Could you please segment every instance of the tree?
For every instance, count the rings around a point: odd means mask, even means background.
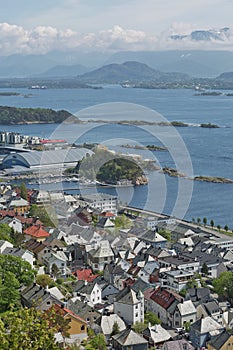
[[[100,334],[96,335],[93,339],[92,338],[90,342],[91,346],[95,349],[102,350],[106,350],[106,340],[104,334]]]
[[[186,285],[188,290],[190,288],[194,288],[198,287],[198,283],[195,278],[196,277],[192,277],[187,283]]]
[[[0,240],[5,240],[9,242],[14,244],[12,237],[12,231],[13,231],[10,227],[10,226],[6,224],[2,224],[1,222],[0,227]]]
[[[44,316],[45,320],[47,320],[49,324],[49,328],[53,330],[54,333],[61,333],[64,339],[65,338],[69,338],[70,336],[69,332],[70,326],[70,319],[65,319],[61,308],[57,309],[56,310],[55,306],[52,306],[52,307],[45,312],[44,311]]]
[[[149,311],[145,313],[145,322],[146,324],[150,323],[152,326],[156,324],[161,324],[161,320],[159,318],[155,313]]]
[[[53,227],[56,225],[57,221],[57,219],[56,214],[52,207],[48,205],[45,206],[47,207],[40,207],[35,204],[34,204],[32,205],[31,205],[29,213],[31,217],[38,217],[41,222],[46,226],[50,226]]]
[[[224,228],[225,231],[227,232],[229,229],[228,225],[225,225]]]
[[[10,307],[14,307],[16,309],[20,304],[20,295],[19,290],[20,284],[13,273],[8,271],[1,273],[0,280],[0,311],[1,313],[6,311],[10,309]]]
[[[135,332],[138,333],[142,333],[145,328],[146,330],[147,325],[145,323],[141,322],[136,322],[132,327]]]
[[[119,333],[120,331],[118,323],[115,321],[112,328],[112,333],[111,334],[112,336]]]
[[[11,311],[6,314],[1,318],[0,326],[0,330],[1,350],[9,350],[7,349],[15,350],[22,350],[26,349],[43,350],[47,349],[54,350],[59,350],[60,348],[55,342],[54,337],[54,333],[49,327],[48,321],[44,319],[42,312],[33,308],[29,309],[22,308],[16,311]]]
[[[201,220],[198,216],[197,221],[197,223],[200,224],[201,222]]]
[[[19,290],[20,286],[24,285],[28,285],[32,283],[34,279],[34,275],[35,273],[30,264],[18,257],[7,255],[0,255],[0,313],[4,312],[10,309],[11,306],[15,308],[19,307],[20,295]]]
[[[28,194],[26,186],[24,182],[22,182],[20,186],[20,194],[21,198],[26,199],[24,200],[28,200]]]
[[[220,232],[221,226],[220,225],[217,225],[217,228]]]
[[[16,233],[10,226],[6,224],[1,223],[0,226],[0,240],[5,240],[11,243],[15,246],[17,247],[20,246],[24,238],[24,236],[23,234],[16,231]]]
[[[130,219],[125,215],[123,214],[124,215],[117,216],[115,220],[115,225],[117,228],[121,228],[125,229],[130,228],[131,224],[132,224]]]
[[[171,242],[171,232],[163,229],[160,229],[158,233],[163,237],[166,239],[170,242]]]
[[[204,262],[202,268],[201,267],[201,271],[204,275],[208,275],[208,271],[209,272],[207,264]]]
[[[27,286],[31,284],[34,280],[35,275],[35,271],[29,263],[29,262],[25,261],[21,258],[9,255],[0,255],[0,273],[10,272],[14,274],[20,285],[24,285]]]
[[[206,226],[207,222],[207,218],[205,217],[204,216],[203,221],[204,226]]]
[[[224,297],[228,299],[233,299],[233,273],[229,271],[225,271],[220,274],[219,278],[214,279],[213,282],[214,289],[217,294],[222,297]]]
[[[190,321],[186,321],[188,322],[185,322],[184,327],[185,327],[185,331],[188,332],[190,332],[190,325],[191,325]]]
[[[54,284],[54,282],[52,278],[47,274],[39,274],[41,275],[37,275],[36,279],[36,283],[44,288],[47,286],[55,285]]]
[[[59,270],[58,266],[54,263],[53,263],[51,268],[51,272],[53,277],[56,278],[58,277],[60,271]]]
[[[214,226],[214,221],[215,220],[211,219],[210,224],[213,229]]]

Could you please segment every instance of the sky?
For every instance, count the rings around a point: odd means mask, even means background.
[[[133,50],[146,50],[169,49],[174,48],[179,45],[189,48],[203,48],[203,44],[192,42],[188,38],[181,42],[177,43],[169,41],[170,34],[190,34],[192,30],[218,29],[224,27],[231,27],[232,31],[227,38],[223,38],[224,43],[218,42],[208,43],[207,47],[232,49],[233,45],[233,0],[106,0],[10,0],[6,1],[0,0],[0,47],[1,55],[7,55],[17,53],[32,54],[45,53],[55,49],[60,50],[86,50],[115,51],[128,49]]]

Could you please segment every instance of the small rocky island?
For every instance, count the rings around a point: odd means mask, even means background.
[[[166,174],[172,177],[186,177],[186,174],[183,173],[178,171],[177,169],[167,167],[163,167],[161,171],[165,174]]]
[[[145,146],[141,145],[135,145],[127,144],[125,145],[121,145],[122,148],[126,148],[139,150],[143,150],[158,151],[168,151],[168,149],[166,147],[154,145],[149,145]]]
[[[198,181],[208,182],[217,183],[233,183],[233,180],[231,179],[226,178],[222,177],[218,177],[204,176],[195,176],[193,179],[193,180]]]

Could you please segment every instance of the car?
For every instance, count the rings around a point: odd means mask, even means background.
[[[176,333],[180,333],[183,332],[183,328],[176,328]]]

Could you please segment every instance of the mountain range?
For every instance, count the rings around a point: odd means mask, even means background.
[[[0,78],[29,77],[69,77],[83,74],[101,66],[111,64],[121,64],[128,61],[137,61],[146,64],[156,70],[167,72],[175,72],[184,73],[196,77],[215,77],[224,72],[233,71],[233,52],[229,51],[181,50],[172,50],[170,51],[123,51],[112,54],[100,53],[76,53],[52,52],[42,55],[13,55],[6,57],[0,57]]]

